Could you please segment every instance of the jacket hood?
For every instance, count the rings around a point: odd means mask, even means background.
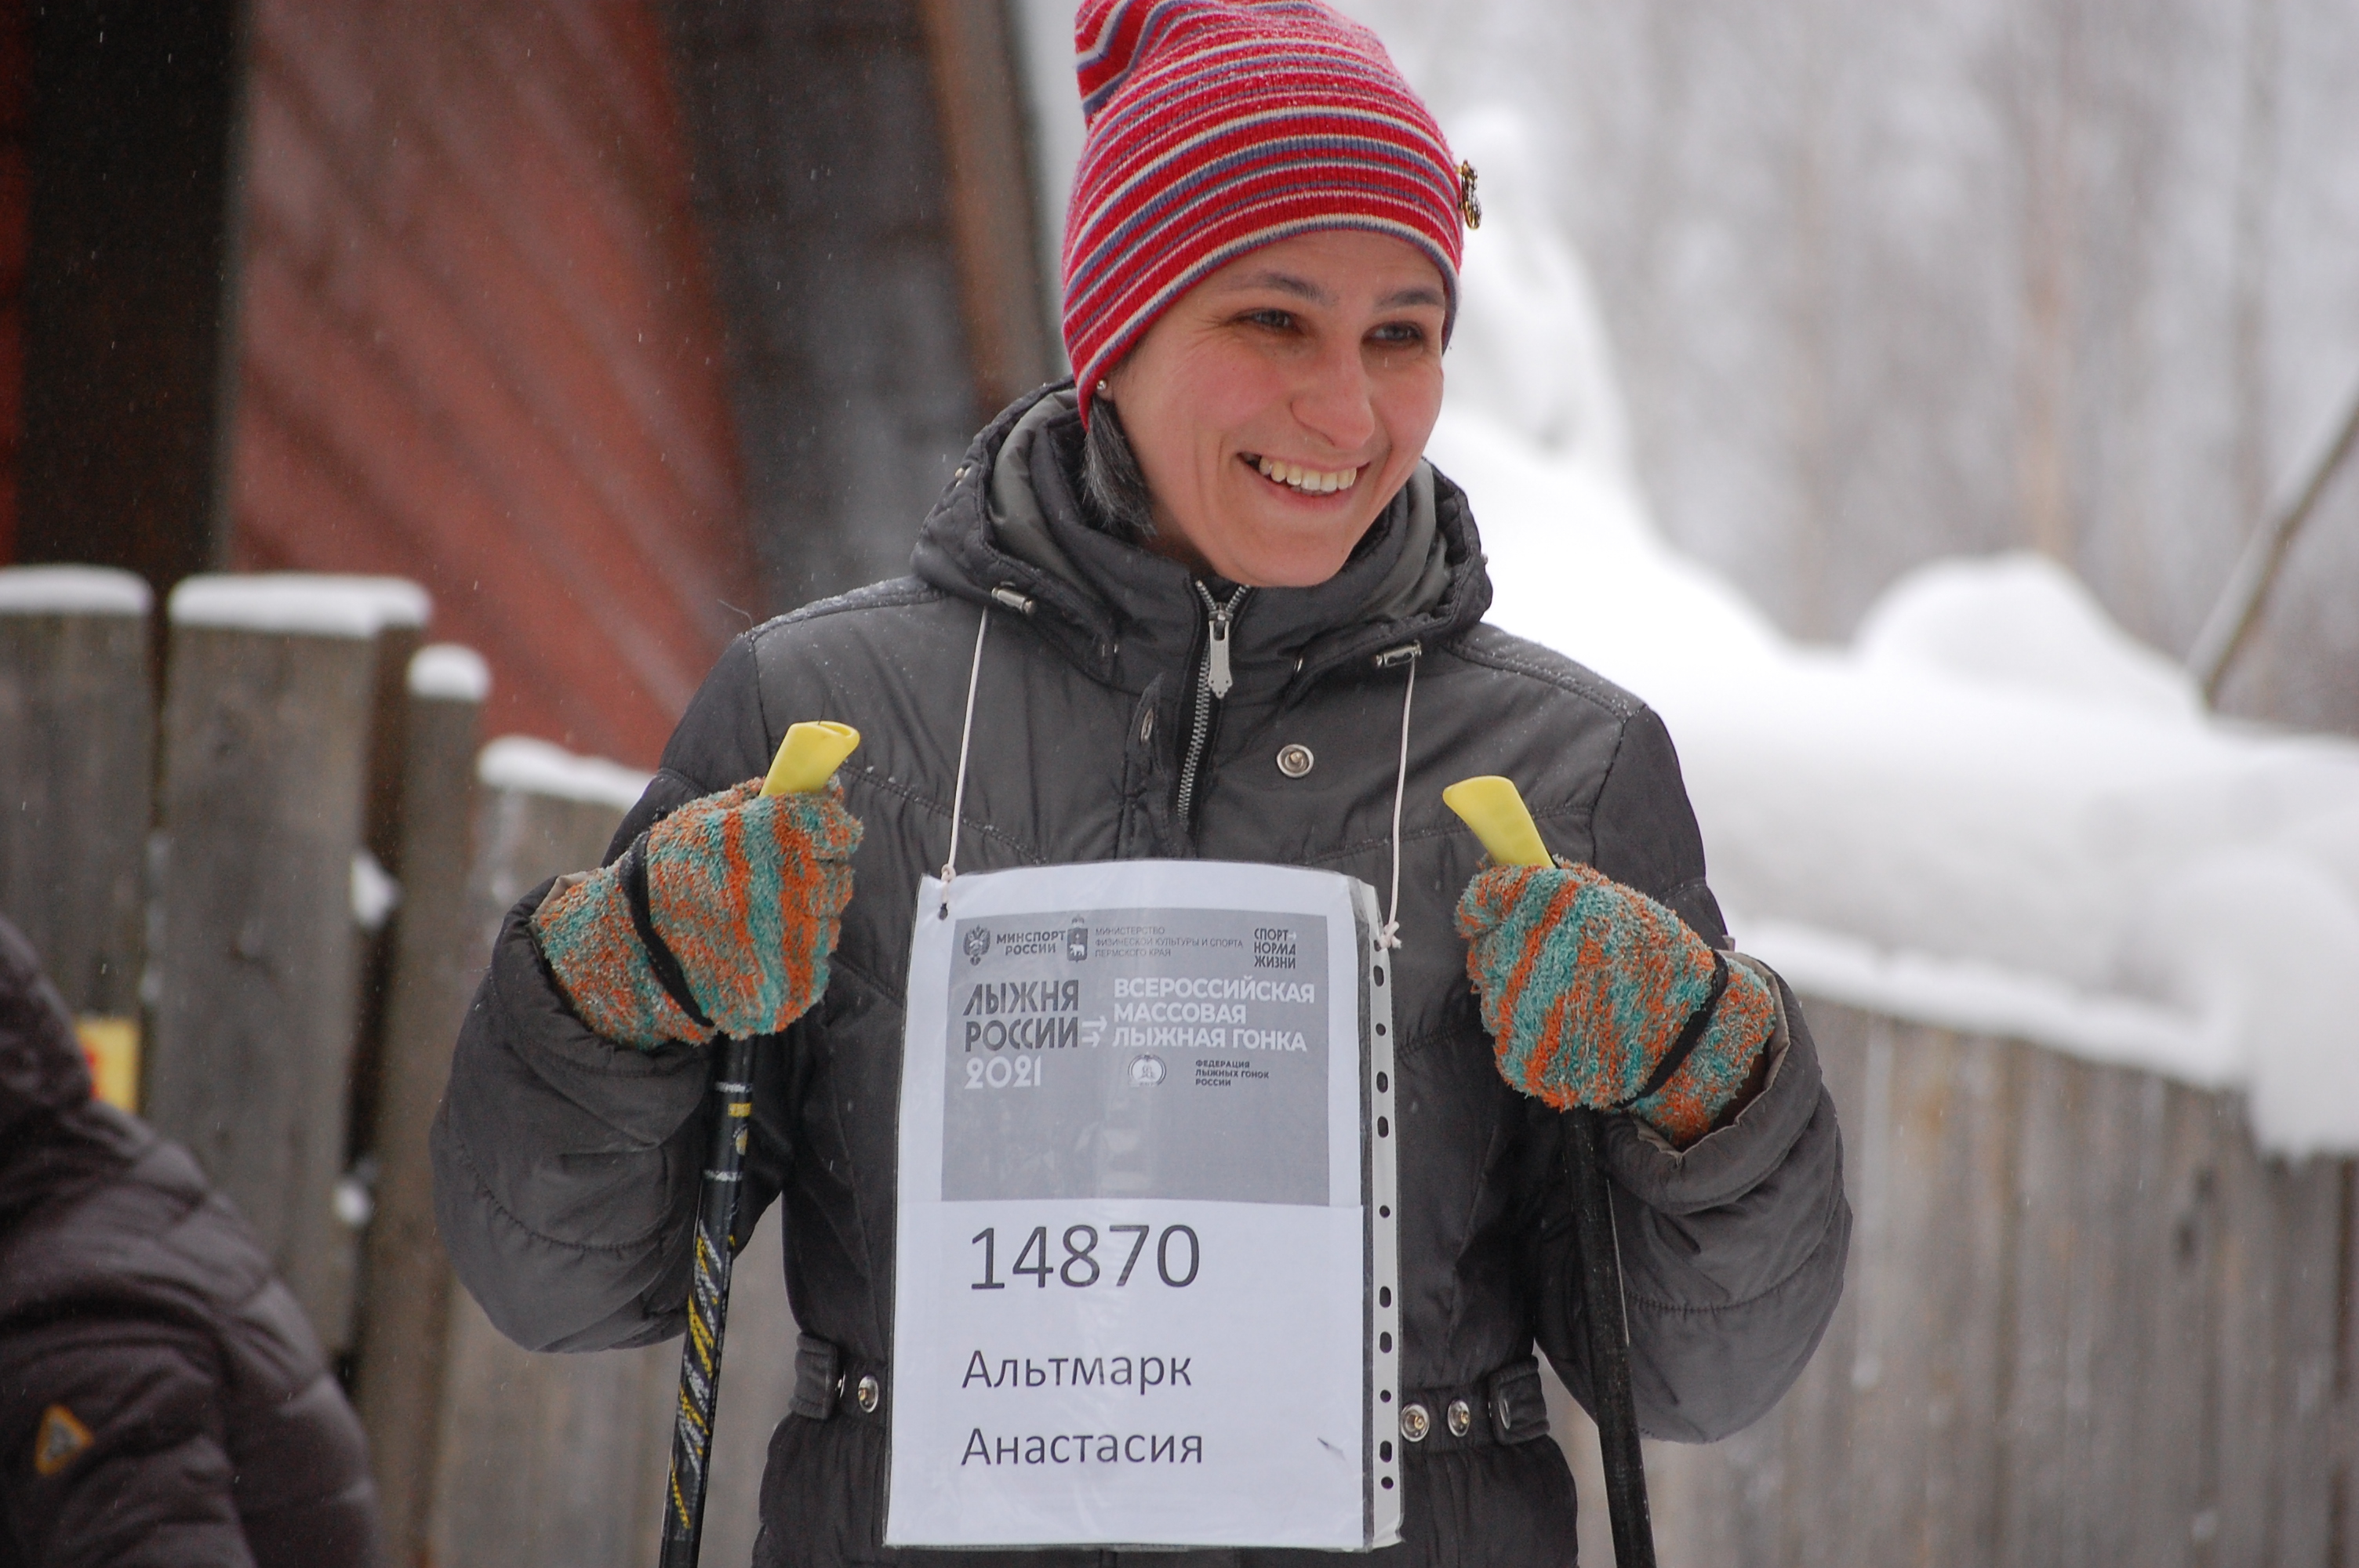
[[[32,945],[12,924],[0,917],[0,1137],[11,1136],[32,1116],[55,1116],[87,1104],[92,1092],[92,1079],[68,1008],[46,975]]]
[[[1023,612],[1045,639],[1101,680],[1134,691],[1190,658],[1202,618],[1189,568],[1101,531],[1078,499],[1083,434],[1070,381],[1018,399],[978,436],[922,528],[912,566],[919,579],[948,593]],[[1477,624],[1492,598],[1480,542],[1462,492],[1422,462],[1333,578],[1307,589],[1256,588],[1237,619],[1234,647],[1241,696],[1273,695],[1404,643],[1441,642]]]

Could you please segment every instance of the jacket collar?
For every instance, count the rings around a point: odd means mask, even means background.
[[[1093,526],[1077,496],[1082,431],[1067,382],[1017,400],[978,436],[921,530],[913,565],[919,578],[949,593],[1023,613],[1042,638],[1099,680],[1136,692],[1160,676],[1185,674],[1198,646],[1203,617],[1188,568],[1110,535]],[[1256,589],[1239,614],[1232,644],[1239,702],[1288,695],[1334,670],[1361,663],[1412,642],[1432,646],[1478,623],[1492,597],[1480,542],[1462,492],[1424,464],[1336,577],[1309,589]]]

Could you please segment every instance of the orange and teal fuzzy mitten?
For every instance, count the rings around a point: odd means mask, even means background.
[[[669,1039],[701,1044],[721,1032],[740,1037],[779,1032],[811,1007],[826,988],[829,958],[852,888],[851,858],[863,831],[833,784],[824,794],[761,795],[758,779],[689,803],[653,826],[615,861],[546,899],[531,921],[534,935],[577,1014],[597,1033],[617,1043],[649,1050]]]
[[[1739,1093],[1774,1031],[1777,1004],[1765,979],[1706,945],[1668,907],[1583,864],[1551,867],[1490,867],[1472,879],[1457,907],[1457,929],[1469,940],[1468,972],[1480,996],[1482,1020],[1494,1037],[1498,1070],[1512,1087],[1560,1109],[1581,1107],[1636,1112],[1680,1148],[1696,1141]]]

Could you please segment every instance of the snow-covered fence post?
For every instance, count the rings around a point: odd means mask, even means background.
[[[277,1270],[332,1351],[348,1346],[361,1212],[340,1186],[347,1158],[352,1068],[361,1019],[364,926],[383,922],[394,889],[365,847],[381,641],[389,626],[405,644],[429,611],[425,593],[407,582],[289,576],[190,578],[171,596],[162,775],[159,991],[145,1110],[161,1131],[183,1142],[253,1224]]]
[[[357,1329],[355,1400],[369,1440],[383,1530],[397,1562],[419,1561],[430,1491],[442,1390],[441,1368],[452,1279],[433,1220],[427,1135],[445,1083],[454,1038],[488,950],[469,894],[478,719],[490,681],[482,659],[467,648],[445,644],[426,648],[407,661],[404,740],[397,860],[403,897],[395,923],[370,1146],[376,1162],[374,1212],[366,1233]]]
[[[27,567],[0,570],[0,911],[26,933],[72,1009],[136,1027],[144,923],[144,861],[150,813],[154,710],[150,687],[147,586],[132,573],[97,567]]]
[[[679,1351],[674,1343],[585,1355],[536,1355],[512,1345],[462,1291],[451,1292],[442,1375],[441,1408],[429,1537],[431,1560],[495,1568],[562,1563],[572,1568],[631,1568],[653,1561],[669,1449]],[[500,919],[517,898],[552,874],[594,867],[647,776],[614,764],[579,758],[542,742],[508,737],[485,747],[477,772],[482,793],[473,879],[476,953],[486,955]]]

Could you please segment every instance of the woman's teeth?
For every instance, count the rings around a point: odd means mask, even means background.
[[[1351,488],[1355,481],[1361,470],[1357,468],[1339,471],[1324,472],[1266,458],[1257,458],[1255,464],[1263,476],[1305,493],[1319,494],[1332,493]]]

